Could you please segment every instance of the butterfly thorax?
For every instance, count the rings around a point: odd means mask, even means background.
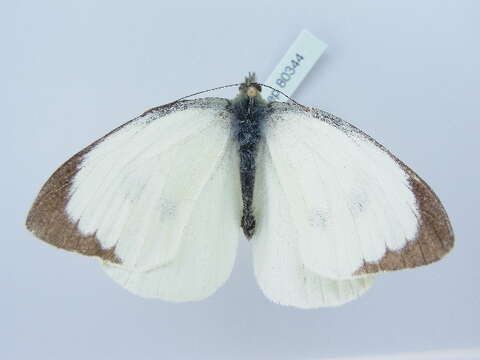
[[[243,206],[243,214],[241,222],[241,226],[246,237],[251,238],[255,231],[255,219],[253,211],[253,199],[256,165],[256,157],[258,145],[263,135],[263,125],[268,109],[267,102],[260,96],[261,88],[255,81],[254,75],[250,75],[240,87],[239,95],[230,102],[231,110],[234,116],[233,125],[233,129],[234,137],[237,142],[240,161],[240,175]]]

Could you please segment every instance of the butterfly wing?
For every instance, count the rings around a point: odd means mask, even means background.
[[[178,102],[151,110],[112,132],[74,156],[55,172],[41,190],[27,218],[27,227],[39,238],[58,247],[103,259],[107,273],[130,290],[140,295],[161,297],[171,300],[194,300],[207,296],[222,284],[230,274],[233,264],[239,232],[238,222],[241,206],[238,181],[238,164],[230,134],[231,114],[226,110],[227,100],[210,98]]]
[[[376,141],[345,121],[325,112],[291,104],[274,103],[265,127],[266,148],[278,177],[278,190],[284,193],[284,203],[276,205],[288,208],[292,227],[297,232],[299,258],[306,268],[313,272],[332,279],[349,279],[367,274],[425,265],[440,260],[453,246],[453,232],[446,213],[438,198],[423,180]]]
[[[132,269],[109,262],[102,263],[105,271],[118,283],[134,293],[146,297],[155,297],[171,301],[187,301],[200,300],[212,294],[229,277],[234,261],[237,245],[237,239],[241,236],[239,224],[241,206],[238,191],[240,185],[237,180],[239,176],[234,173],[238,166],[238,157],[233,146],[228,148],[220,165],[214,172],[204,187],[193,207],[190,218],[183,228],[179,250],[169,263],[147,271]]]
[[[253,253],[255,274],[259,285],[266,296],[276,303],[303,308],[313,308],[325,306],[337,306],[352,300],[361,295],[369,289],[373,282],[373,276],[367,276],[356,279],[340,280],[329,279],[316,273],[307,267],[301,257],[299,246],[300,240],[300,233],[294,225],[291,209],[287,204],[286,194],[280,183],[280,179],[269,153],[264,144],[261,144],[258,155],[257,177],[255,195],[257,226],[256,232],[251,241]]]

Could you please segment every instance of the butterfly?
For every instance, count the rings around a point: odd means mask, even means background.
[[[229,278],[235,259],[238,241],[247,238],[251,244],[256,279],[264,294],[275,303],[303,308],[342,305],[365,293],[373,283],[375,274],[430,264],[442,258],[453,247],[454,235],[447,215],[437,196],[420,177],[379,143],[352,125],[329,113],[295,103],[269,102],[261,97],[262,85],[250,74],[240,86],[238,95],[232,100],[211,97],[188,100],[182,99],[147,111],[104,136],[70,158],[45,182],[28,215],[25,226],[37,237],[59,248],[99,258],[103,269],[111,278],[134,294],[177,302],[201,300],[215,292]]]

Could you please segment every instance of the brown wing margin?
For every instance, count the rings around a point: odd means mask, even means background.
[[[38,238],[56,247],[90,256],[96,256],[114,263],[119,263],[120,261],[115,255],[115,248],[103,249],[95,234],[85,235],[80,232],[78,228],[78,223],[72,221],[67,214],[65,209],[68,201],[71,182],[85,153],[97,143],[95,143],[75,155],[60,167],[49,179],[42,188],[30,210],[26,222],[26,227]]]
[[[75,252],[89,256],[95,256],[114,263],[121,263],[120,259],[115,255],[115,247],[107,249],[103,249],[97,238],[95,233],[86,235],[81,233],[78,228],[78,222],[73,222],[69,217],[65,210],[69,199],[72,180],[78,170],[82,160],[83,156],[104,139],[136,119],[134,119],[117,128],[112,131],[76,154],[68,160],[58,169],[54,172],[41,189],[28,214],[26,221],[26,225],[27,229],[40,239],[56,247]],[[183,101],[179,103],[175,102],[151,109],[143,113],[140,117],[148,114],[154,111],[160,111],[159,117],[171,111],[173,107],[180,107],[189,101]]]
[[[427,184],[403,163],[396,159],[410,177],[409,180],[410,187],[416,198],[419,216],[418,217],[418,230],[415,238],[408,241],[406,245],[401,249],[396,251],[388,250],[379,262],[375,263],[364,262],[363,266],[356,271],[353,275],[358,275],[381,272],[382,271],[392,271],[407,268],[412,268],[429,264],[439,260],[453,248],[454,242],[454,234],[447,214],[439,199]]]

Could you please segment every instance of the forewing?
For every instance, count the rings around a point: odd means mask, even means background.
[[[115,130],[75,155],[56,171],[42,188],[27,218],[27,227],[39,238],[60,248],[102,258],[111,263],[121,264],[122,268],[138,272],[150,271],[176,260],[187,230],[200,233],[208,237],[210,229],[196,219],[199,201],[208,189],[214,175],[223,170],[222,176],[227,176],[226,171],[236,171],[231,167],[226,167],[224,163],[232,145],[230,133],[231,114],[226,110],[227,100],[209,98],[178,102],[153,109]],[[241,205],[240,204],[225,204],[227,217]],[[237,235],[233,232],[223,236],[234,240],[225,242],[234,247]],[[239,177],[237,173],[228,173],[231,178]]]
[[[271,115],[266,122],[265,131],[268,151],[271,155],[274,168],[277,172],[280,185],[285,193],[285,206],[290,209],[291,218],[298,232],[298,245],[301,258],[307,268],[326,277],[337,279],[346,279],[366,274],[425,265],[438,260],[453,247],[453,234],[446,212],[437,197],[424,181],[380,144],[350,124],[325,112],[295,105],[278,103],[273,105]]]
[[[256,190],[256,214],[258,227],[255,235],[251,240],[253,251],[255,274],[259,285],[266,296],[276,303],[303,308],[313,308],[325,306],[337,306],[350,301],[361,295],[369,289],[373,282],[373,276],[368,276],[357,279],[345,280],[339,280],[329,279],[314,272],[305,265],[299,250],[300,238],[301,234],[295,223],[285,195],[285,191],[280,183],[276,169],[272,162],[270,154],[264,148],[262,144],[258,159]]]

